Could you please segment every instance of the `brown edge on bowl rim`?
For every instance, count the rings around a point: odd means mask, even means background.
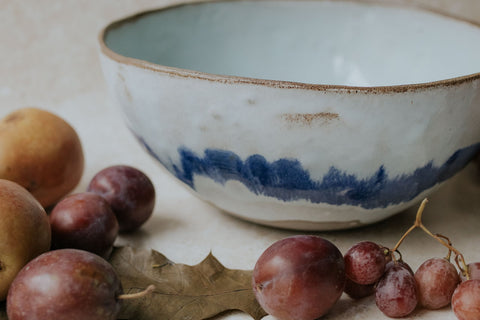
[[[244,1],[242,0],[186,0],[179,3],[175,3],[165,6],[157,8],[144,10],[113,21],[102,28],[98,36],[101,53],[114,60],[120,63],[126,64],[176,77],[191,78],[216,82],[227,84],[242,84],[261,85],[269,87],[288,89],[299,89],[317,91],[351,93],[357,94],[362,93],[366,94],[397,93],[419,91],[431,88],[448,87],[477,80],[480,80],[480,71],[472,74],[429,82],[408,84],[381,86],[370,86],[362,87],[358,86],[315,84],[299,82],[279,80],[272,80],[256,78],[213,74],[157,64],[143,60],[124,56],[115,52],[106,45],[105,38],[108,31],[121,25],[127,23],[140,19],[144,16],[155,12],[169,10],[188,5],[193,5],[218,2],[227,2]],[[461,22],[473,25],[480,29],[480,23],[442,12],[438,10],[401,0],[390,2],[382,2],[379,0],[357,0],[361,3],[368,3],[380,5],[409,7],[439,15]],[[308,1],[326,1],[324,0],[305,0]],[[336,1],[351,2],[348,0],[338,0]],[[256,0],[259,1],[273,1],[271,0]],[[290,1],[288,0],[275,0],[278,1]]]

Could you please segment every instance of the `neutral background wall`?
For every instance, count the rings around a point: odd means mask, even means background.
[[[120,242],[159,250],[173,261],[189,264],[197,264],[212,251],[227,267],[250,270],[263,250],[274,241],[299,232],[266,228],[238,220],[199,200],[177,183],[146,155],[123,124],[122,118],[110,102],[99,66],[97,38],[99,30],[110,21],[135,12],[176,2],[165,0],[0,0],[0,118],[15,109],[25,106],[38,106],[52,111],[62,116],[76,128],[83,143],[86,157],[86,172],[76,192],[83,191],[95,173],[106,166],[120,163],[138,166],[153,179],[157,192],[157,204],[154,215],[142,231],[133,235],[120,237]],[[472,166],[433,194],[423,220],[432,230],[449,236],[470,261],[480,261],[478,246],[480,242],[480,177]],[[416,208],[412,208],[390,219],[369,227],[345,231],[316,233],[335,243],[343,253],[353,244],[362,240],[370,240],[392,247],[413,221]],[[418,4],[480,22],[480,0],[384,0],[388,2],[404,2]],[[402,247],[402,253],[415,270],[427,257],[445,255],[444,249],[419,232],[411,235]],[[334,309],[328,319],[387,319],[378,311],[372,299],[354,303],[345,298]],[[414,319],[455,319],[449,308],[433,312],[418,311]],[[237,313],[223,315],[222,319],[251,319],[247,316]]]

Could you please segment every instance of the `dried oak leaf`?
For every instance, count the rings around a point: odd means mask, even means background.
[[[115,249],[109,261],[119,274],[125,293],[137,293],[152,284],[156,287],[153,293],[139,299],[125,300],[120,317],[122,319],[151,320],[160,320],[164,319],[173,320],[180,319],[197,320],[206,319],[230,310],[239,310],[249,314],[256,320],[261,319],[266,314],[256,301],[251,286],[252,271],[234,270],[224,267],[211,253],[199,264],[192,266],[174,263],[158,252],[153,250],[138,249],[130,247],[120,247]]]

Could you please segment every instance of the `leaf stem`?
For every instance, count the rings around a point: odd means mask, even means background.
[[[139,292],[128,294],[122,294],[117,297],[117,299],[125,300],[130,299],[134,299],[141,298],[149,294],[155,290],[155,286],[154,285],[150,285],[144,290]]]

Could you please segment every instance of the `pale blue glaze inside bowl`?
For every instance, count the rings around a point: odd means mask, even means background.
[[[439,16],[430,12],[390,6],[374,6],[358,3],[319,1],[272,2],[264,1],[233,1],[183,5],[170,10],[161,10],[144,15],[109,31],[105,40],[111,49],[120,54],[162,65],[216,74],[321,84],[364,86],[379,86],[427,82],[467,75],[480,70],[480,34],[477,27],[464,22]]]

